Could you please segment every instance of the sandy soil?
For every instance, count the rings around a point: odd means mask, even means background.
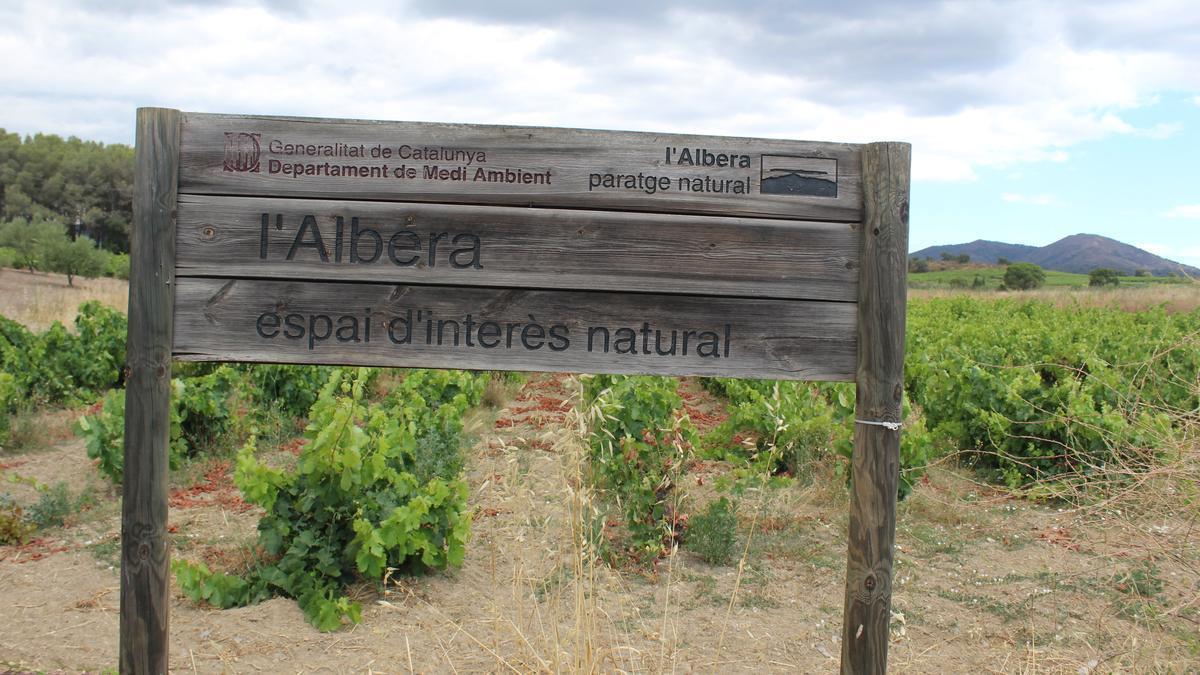
[[[335,633],[317,633],[293,602],[282,598],[226,612],[196,606],[175,590],[171,608],[171,668],[178,672],[568,672],[585,667],[626,672],[835,672],[838,664],[845,549],[845,494],[830,467],[818,467],[812,482],[742,497],[742,537],[756,524],[743,566],[710,567],[685,549],[646,572],[587,565],[573,528],[589,505],[579,486],[579,416],[571,412],[576,380],[561,376],[536,376],[501,410],[474,415],[469,424],[477,439],[468,456],[474,532],[465,565],[458,570],[354,589],[364,606],[363,623]],[[1195,555],[1148,555],[1155,537],[1177,536],[1176,523],[1149,524],[1136,543],[1126,530],[1072,513],[1020,500],[972,482],[959,470],[935,470],[899,508],[891,661],[894,672],[1186,672],[1200,667],[1195,601],[1200,586]],[[8,608],[6,627],[0,634],[0,670],[100,671],[116,667],[118,585],[116,496],[97,488],[101,502],[65,528],[46,533],[25,547],[0,547],[0,607]],[[253,541],[257,512],[243,507],[228,484],[227,465],[213,463],[192,470],[172,494],[173,555],[221,564]],[[6,470],[47,482],[64,479],[77,491],[98,480],[77,441],[53,449],[0,460],[25,462]],[[703,461],[685,477],[692,511],[713,495],[712,482],[730,467]],[[1121,573],[1149,564],[1162,590],[1145,599],[1122,588]],[[684,383],[689,408],[716,422],[721,410],[700,388]]]

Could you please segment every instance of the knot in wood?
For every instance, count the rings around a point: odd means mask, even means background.
[[[867,591],[874,591],[876,585],[876,581],[874,575],[870,575],[865,578],[864,582],[864,586]]]
[[[212,239],[216,234],[216,230],[212,225],[208,225],[203,227],[201,231],[202,236],[206,239]]]

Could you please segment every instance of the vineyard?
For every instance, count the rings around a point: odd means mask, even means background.
[[[171,426],[174,668],[204,671],[274,669],[285,663],[353,670],[710,670],[720,663],[737,670],[815,671],[835,668],[844,572],[846,491],[854,414],[854,385],[697,378],[544,375],[226,364],[175,364]],[[1053,303],[1013,295],[917,298],[909,304],[892,663],[900,671],[1026,670],[1031,671],[1187,670],[1200,660],[1200,556],[1196,538],[1200,476],[1200,312]],[[84,303],[72,325],[35,330],[0,319],[0,545],[0,601],[16,607],[13,628],[0,641],[0,665],[13,669],[101,670],[115,665],[118,506],[122,476],[124,315],[97,303]],[[37,432],[69,417],[75,438],[47,443]]]

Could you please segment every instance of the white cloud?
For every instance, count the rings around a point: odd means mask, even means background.
[[[1178,205],[1161,214],[1163,217],[1175,219],[1200,219],[1200,204],[1190,204],[1186,205]]]
[[[0,9],[0,126],[23,133],[46,131],[130,143],[134,107],[153,104],[202,111],[616,128],[848,141],[905,140],[914,143],[914,179],[972,181],[980,168],[1069,160],[1072,145],[1118,135],[1164,138],[1178,129],[1170,124],[1141,129],[1126,120],[1127,111],[1150,103],[1159,91],[1200,91],[1200,51],[1181,16],[1195,16],[1189,0],[1142,0],[1134,10],[1119,2],[979,4],[928,2],[830,5],[818,11],[775,0],[751,4],[704,0],[687,5],[632,2],[575,3],[529,0],[520,4],[315,0],[280,9],[284,2],[156,5],[134,1],[106,5],[66,0],[29,0]]]
[[[1053,205],[1057,203],[1057,199],[1053,196],[1044,194],[1038,195],[1026,195],[1015,193],[1005,193],[1001,195],[1004,202],[1027,204],[1041,206]]]
[[[1169,138],[1175,135],[1183,129],[1183,125],[1178,123],[1161,123],[1151,127],[1137,130],[1136,134],[1143,137],[1158,140]]]

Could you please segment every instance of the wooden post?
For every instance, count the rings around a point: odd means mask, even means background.
[[[862,155],[864,209],[858,300],[858,335],[856,419],[852,463],[852,485],[842,651],[842,673],[884,673],[887,667],[895,517],[898,482],[900,430],[884,425],[902,422],[902,409],[910,166],[911,146],[905,143],[874,143],[863,146]]]
[[[180,111],[142,107],[137,113],[130,284],[129,291],[123,493],[121,542],[120,673],[166,673],[168,668],[169,578],[167,527],[169,412],[171,388],[171,358],[174,292],[175,227],[181,120]]]

